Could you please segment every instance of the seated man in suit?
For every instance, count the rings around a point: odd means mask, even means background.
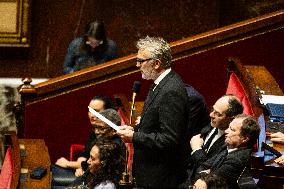
[[[230,124],[228,129],[225,130],[225,144],[222,148],[219,153],[205,163],[208,165],[202,164],[198,171],[200,173],[202,172],[215,174],[225,179],[229,187],[233,189],[235,188],[239,188],[238,184],[238,180],[241,176],[247,165],[249,165],[249,161],[253,146],[257,141],[260,131],[259,125],[255,119],[249,116],[242,114],[236,116]]]
[[[213,106],[212,112],[210,113],[211,123],[206,127],[201,130],[201,134],[196,135],[190,139],[190,145],[192,149],[192,163],[189,168],[189,173],[190,177],[189,180],[194,179],[196,173],[196,169],[200,166],[200,164],[205,162],[209,159],[216,155],[219,151],[220,147],[224,145],[225,138],[224,131],[229,127],[229,123],[232,121],[233,117],[243,112],[243,107],[240,101],[235,96],[231,95],[225,95],[218,99]]]

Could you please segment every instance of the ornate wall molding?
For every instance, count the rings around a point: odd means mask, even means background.
[[[29,24],[30,14],[30,0],[0,0],[0,16],[1,14],[0,21],[0,47],[29,47],[30,45],[30,28]]]

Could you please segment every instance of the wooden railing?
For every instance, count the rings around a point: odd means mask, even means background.
[[[280,10],[280,11],[269,14],[244,21],[217,29],[203,33],[180,40],[171,43],[172,53],[174,61],[180,59],[205,51],[232,43],[262,34],[262,33],[278,29],[284,27],[284,10]],[[87,86],[109,80],[124,75],[130,74],[137,71],[136,64],[136,55],[134,54],[128,56],[113,60],[109,62],[81,70],[73,73],[50,79],[44,82],[35,85],[32,92],[29,87],[20,89],[20,93],[25,96],[25,103],[30,103],[41,98],[49,96],[57,95],[60,93],[75,90],[79,87]]]

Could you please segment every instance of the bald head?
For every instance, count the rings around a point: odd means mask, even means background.
[[[234,116],[242,113],[243,111],[243,107],[241,103],[238,99],[238,98],[232,95],[224,95],[216,101],[216,102],[213,106],[212,112],[210,114],[211,122],[211,126],[223,130],[227,129],[230,122],[232,121],[233,117]]]

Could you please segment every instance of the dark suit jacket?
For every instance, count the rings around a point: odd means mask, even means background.
[[[226,148],[224,148],[225,135],[223,135],[214,142],[207,153],[202,149],[196,150],[191,156],[191,161],[188,170],[189,177],[187,182],[190,183],[195,180],[196,176],[197,173],[201,170],[205,169],[209,169],[211,168],[211,164],[207,162],[211,162],[217,154],[221,153],[224,150],[226,150]],[[213,128],[210,124],[208,125],[202,129],[201,134],[201,136],[202,134],[204,141],[206,137],[210,132]],[[202,165],[202,169],[201,167]]]
[[[198,166],[202,163],[206,162],[209,159],[213,157],[220,152],[221,147],[224,145],[225,139],[225,135],[223,135],[214,142],[210,148],[207,153],[202,149],[195,151],[192,155],[192,159],[193,163],[197,165]],[[208,128],[209,127],[204,128],[201,133],[202,134],[203,134],[205,130],[208,130],[206,133],[204,136],[204,140],[206,137],[210,132],[213,128],[210,124],[210,129],[209,131]]]
[[[212,165],[211,171],[212,173],[217,175],[226,179],[228,185],[230,189],[235,189],[239,188],[237,182],[242,172],[249,162],[250,156],[252,150],[250,149],[241,147],[234,151],[230,153],[226,154],[226,151],[224,151],[218,155],[216,157]]]
[[[136,126],[133,138],[134,152],[133,167],[134,171],[133,172],[137,186],[148,188],[175,188],[186,179],[186,159],[189,154],[189,145],[187,141],[188,111],[188,99],[185,87],[179,76],[172,70],[156,87],[152,95],[148,95],[143,108],[140,124]]]
[[[189,130],[189,134],[190,134],[189,138],[190,138],[195,135],[200,133],[202,129],[206,127],[209,123],[210,125],[210,120],[208,110],[204,97],[190,85],[186,84],[186,88],[189,101],[189,111],[188,113],[190,121]]]

